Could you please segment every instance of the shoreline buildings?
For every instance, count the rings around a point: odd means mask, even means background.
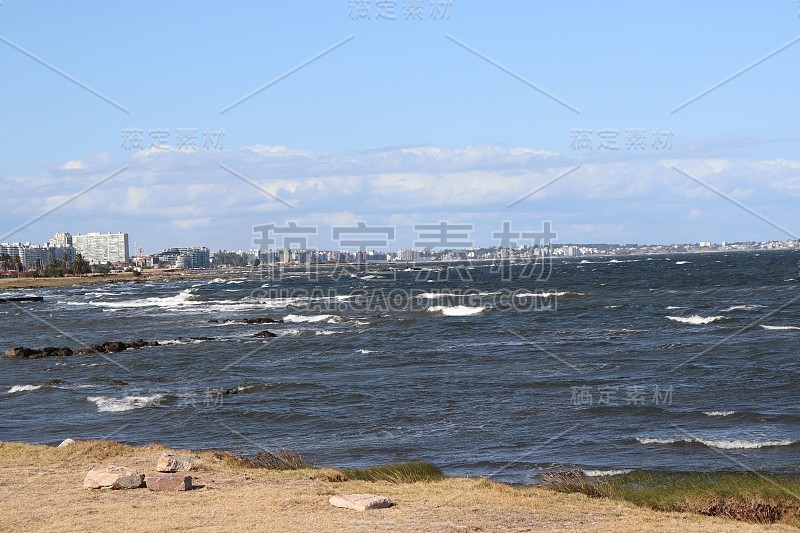
[[[127,233],[89,233],[85,234],[77,234],[71,236],[72,244],[76,254],[80,254],[86,262],[93,264],[122,263],[127,264],[130,258],[129,253],[129,242]],[[69,233],[65,234],[58,233],[53,239],[62,238],[58,236],[70,237]]]

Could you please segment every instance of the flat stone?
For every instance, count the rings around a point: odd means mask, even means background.
[[[111,465],[97,467],[89,471],[86,476],[83,483],[84,488],[91,489],[103,488],[120,489],[132,489],[139,488],[143,483],[145,476],[137,471],[123,466]]]
[[[329,502],[332,506],[360,511],[364,511],[374,509],[389,508],[395,504],[385,496],[381,496],[369,494],[350,494],[348,495],[335,495],[330,497]]]
[[[173,454],[165,453],[159,457],[157,464],[156,470],[160,472],[165,472],[169,473],[174,472],[189,471],[192,467],[192,463],[191,459],[177,456]]]
[[[57,447],[59,448],[66,447],[75,443],[76,441],[70,438],[67,438],[62,441]]]
[[[184,491],[192,489],[192,477],[184,474],[174,473],[157,473],[155,474],[147,474],[146,479],[146,485],[149,490],[156,491]]]

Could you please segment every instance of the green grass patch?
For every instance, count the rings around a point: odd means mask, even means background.
[[[765,524],[780,522],[795,525],[800,524],[800,475],[759,474],[746,472],[686,473],[635,471],[630,473],[598,478],[587,477],[580,471],[547,474],[543,479],[542,485],[560,492],[581,493],[593,497],[604,497],[627,501],[642,506],[664,511],[691,512]]]
[[[393,483],[412,483],[424,481],[438,481],[443,479],[444,475],[440,469],[431,463],[421,461],[417,461],[356,469],[348,469],[343,471],[348,480],[379,481],[385,481]]]

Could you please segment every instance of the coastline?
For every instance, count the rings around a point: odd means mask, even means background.
[[[47,278],[0,278],[0,290],[48,288],[121,283],[140,283],[156,281],[166,281],[221,278],[240,278],[247,277],[250,270],[245,268],[241,272],[228,270],[224,271],[193,272],[173,271],[145,271],[138,277],[129,272],[114,274],[88,276],[71,276]]]
[[[398,482],[349,480],[338,481],[329,468],[304,468],[293,471],[246,467],[226,459],[224,453],[208,451],[175,451],[183,456],[191,456],[194,464],[191,473],[196,489],[178,493],[152,492],[146,489],[112,491],[83,489],[82,481],[88,470],[99,465],[120,464],[145,472],[152,472],[158,456],[169,449],[156,444],[139,448],[109,441],[81,441],[66,447],[0,442],[0,522],[9,530],[44,531],[152,530],[165,531],[191,529],[197,531],[243,530],[282,531],[518,531],[547,530],[578,531],[795,531],[782,523],[768,526],[688,513],[660,512],[622,501],[562,493],[539,487],[520,487],[473,478],[446,478],[439,481]],[[396,505],[388,509],[360,512],[331,507],[327,501],[332,494],[369,493],[388,496]]]

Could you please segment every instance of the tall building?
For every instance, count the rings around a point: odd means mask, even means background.
[[[110,233],[106,234],[96,233],[88,233],[86,234],[77,234],[72,236],[72,241],[76,254],[81,254],[82,258],[89,263],[97,264],[116,263],[121,262],[126,263],[129,261],[128,242],[128,233]]]
[[[67,232],[60,232],[55,234],[49,241],[49,245],[53,247],[72,247],[72,235]]]

